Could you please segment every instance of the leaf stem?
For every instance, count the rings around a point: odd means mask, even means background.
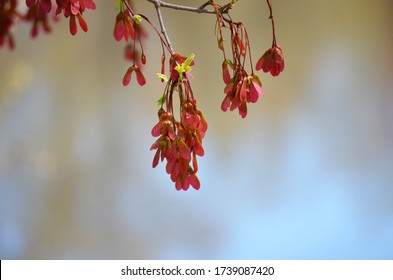
[[[270,14],[269,19],[271,19],[272,25],[273,40],[272,47],[275,47],[277,45],[276,40],[275,30],[275,26],[273,14],[272,7],[270,0],[267,0],[267,4],[269,8]]]

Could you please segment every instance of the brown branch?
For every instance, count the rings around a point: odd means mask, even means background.
[[[176,10],[192,12],[197,13],[214,14],[221,13],[222,19],[229,23],[233,21],[224,17],[223,18],[223,14],[228,14],[233,5],[231,2],[227,4],[214,10],[210,10],[206,9],[207,6],[216,4],[210,0],[198,7],[194,7],[175,4],[169,3],[159,0],[146,0],[151,3],[154,4],[157,14],[162,34],[170,51],[173,55],[174,51],[166,30],[161,11],[161,8],[167,8]]]
[[[205,7],[209,5],[210,1],[208,1],[199,7],[196,8],[194,7],[180,5],[169,3],[159,0],[147,0],[147,1],[159,6],[164,8],[168,8],[178,10],[193,12],[198,13],[204,13],[213,14],[216,12],[209,10],[205,9]]]

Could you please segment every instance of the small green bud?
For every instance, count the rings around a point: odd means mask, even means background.
[[[140,24],[142,23],[142,17],[139,15],[134,15],[133,18],[134,22],[139,25]]]
[[[165,94],[157,100],[157,105],[159,106],[163,106],[161,105],[165,104],[166,100],[166,95]]]

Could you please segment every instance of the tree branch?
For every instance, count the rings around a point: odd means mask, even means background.
[[[166,30],[161,11],[161,8],[167,8],[177,10],[192,12],[196,13],[213,14],[217,15],[217,13],[221,14],[222,19],[229,23],[232,23],[232,19],[223,17],[224,14],[228,14],[233,5],[233,1],[223,6],[219,6],[214,3],[214,1],[209,0],[204,3],[198,7],[194,7],[175,4],[169,3],[159,0],[146,0],[151,3],[154,4],[157,14],[162,34],[169,50],[173,55],[174,51]],[[210,5],[215,6],[215,10],[209,10],[205,8]]]
[[[174,54],[174,51],[170,40],[166,30],[164,22],[162,17],[161,10],[162,2],[158,0],[147,0],[150,2],[154,4],[157,14],[161,30],[162,35],[163,35],[168,47],[171,54]]]
[[[155,4],[155,7],[158,3],[159,7],[160,7],[173,9],[178,10],[193,12],[198,13],[204,13],[213,14],[216,12],[209,10],[205,9],[206,6],[209,5],[210,1],[208,1],[199,7],[198,8],[187,6],[180,5],[169,3],[159,0],[147,0],[147,1],[152,3]]]

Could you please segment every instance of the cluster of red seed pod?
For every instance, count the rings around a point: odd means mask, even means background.
[[[223,7],[217,4],[212,2],[216,16],[216,30],[218,47],[222,52],[224,60],[222,64],[222,70],[223,80],[225,84],[224,92],[226,95],[220,107],[224,112],[228,110],[232,111],[237,109],[242,118],[245,118],[247,114],[247,104],[258,102],[259,96],[263,96],[262,84],[258,75],[254,73],[253,64],[251,56],[251,48],[246,28],[242,22],[235,22],[222,13]],[[284,70],[284,63],[281,48],[276,45],[275,34],[273,37],[273,47],[267,51],[258,61],[256,67],[257,71],[263,69],[264,72],[270,72],[274,77]],[[228,56],[225,44],[224,31],[228,30],[230,34],[230,56]],[[247,58],[248,56],[250,67],[250,75],[245,68]]]
[[[204,156],[204,150],[201,142],[205,135],[208,125],[202,113],[197,107],[196,100],[192,91],[187,72],[187,67],[194,64],[193,57],[187,58],[177,54],[171,55],[171,73],[161,100],[161,106],[158,112],[159,122],[152,128],[152,136],[159,137],[151,147],[151,150],[157,150],[153,160],[153,167],[156,167],[160,160],[167,160],[166,169],[177,190],[186,190],[191,186],[195,189],[200,189],[200,182],[196,174],[198,170],[197,156]],[[173,95],[178,92],[180,103],[180,120],[175,120],[173,108]]]
[[[28,11],[24,14],[17,10],[18,6],[18,0],[0,0],[0,48],[6,43],[10,49],[14,49],[15,45],[11,29],[14,24],[19,21],[32,23],[31,33],[31,37],[35,38],[39,32],[39,26],[42,26],[43,31],[47,33],[51,32],[50,19],[56,20],[58,15],[62,13],[65,18],[69,18],[69,28],[72,35],[76,34],[78,30],[77,21],[84,32],[88,32],[88,25],[82,16],[86,9],[95,10],[96,6],[94,0],[58,0],[54,1],[48,0],[24,0]],[[55,5],[56,9],[52,9]]]

